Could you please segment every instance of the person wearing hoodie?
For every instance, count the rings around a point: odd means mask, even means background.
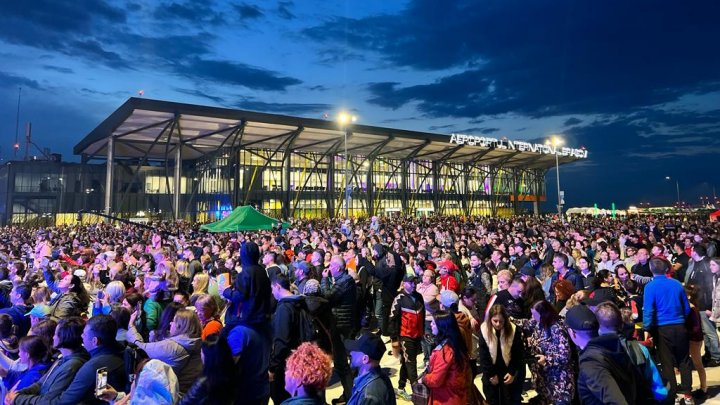
[[[201,347],[201,336],[202,328],[198,316],[194,311],[186,309],[179,309],[170,325],[170,336],[163,340],[146,344],[135,326],[135,320],[139,314],[137,311],[132,314],[127,335],[127,340],[146,352],[149,358],[161,360],[171,366],[178,378],[181,393],[185,393],[202,373],[202,364],[200,351]]]
[[[271,309],[271,294],[270,281],[266,271],[259,263],[260,254],[258,245],[250,240],[242,244],[240,252],[242,269],[235,279],[234,287],[226,289],[221,295],[231,303],[226,313],[225,324],[230,325],[240,324],[265,328],[269,325]],[[269,335],[269,331],[265,330],[265,335]]]
[[[635,404],[637,399],[637,381],[631,360],[624,346],[616,334],[598,336],[599,323],[594,313],[585,305],[578,305],[569,309],[566,316],[566,322],[571,339],[579,349],[579,372],[577,384],[578,396],[583,405],[619,404]]]
[[[7,314],[11,317],[16,329],[16,336],[26,336],[30,328],[30,320],[27,315],[33,307],[33,305],[29,303],[32,290],[25,284],[18,284],[11,290],[10,297],[12,307],[0,309],[0,314]]]

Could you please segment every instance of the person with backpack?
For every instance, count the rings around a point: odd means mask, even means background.
[[[399,341],[401,350],[400,361],[400,372],[398,384],[397,395],[408,402],[412,397],[404,390],[408,380],[412,385],[417,379],[417,358],[421,350],[421,341],[424,335],[424,324],[425,312],[423,296],[416,291],[416,280],[414,276],[406,275],[403,281],[403,289],[396,297],[392,306],[389,323],[391,336]]]
[[[284,388],[285,376],[285,364],[292,351],[300,345],[301,339],[315,339],[312,335],[312,322],[309,326],[300,322],[308,318],[301,316],[303,297],[293,294],[290,290],[290,281],[286,275],[279,273],[274,277],[271,287],[272,294],[278,304],[272,318],[272,339],[269,369],[270,395],[274,403],[279,404],[291,396]]]

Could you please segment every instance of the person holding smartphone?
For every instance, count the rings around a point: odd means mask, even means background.
[[[125,370],[124,349],[116,340],[117,324],[113,318],[107,315],[98,315],[89,319],[83,330],[82,337],[83,345],[90,354],[90,359],[80,367],[67,389],[61,394],[57,404],[62,405],[72,405],[82,403],[98,403],[96,396],[96,378],[99,369],[105,368],[107,372],[107,384],[116,387],[125,387],[127,383],[127,374]]]

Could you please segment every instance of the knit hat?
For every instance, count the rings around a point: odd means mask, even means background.
[[[317,280],[313,279],[309,279],[305,284],[303,289],[302,294],[307,295],[313,294],[317,293],[320,287],[320,283]]]

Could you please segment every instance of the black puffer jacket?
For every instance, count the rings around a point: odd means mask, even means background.
[[[332,326],[340,329],[348,329],[353,330],[357,324],[355,314],[357,291],[353,278],[345,272],[335,277],[322,278],[321,289],[323,295],[328,301],[335,319]]]

